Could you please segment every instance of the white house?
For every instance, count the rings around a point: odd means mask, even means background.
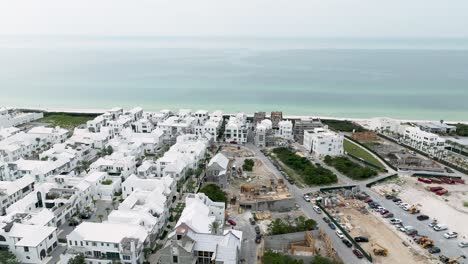
[[[278,137],[287,140],[293,140],[294,136],[293,135],[293,125],[291,121],[289,120],[283,120],[278,123],[278,125],[279,129],[277,130],[276,135]]]
[[[226,142],[245,143],[247,142],[247,138],[248,128],[247,118],[246,114],[242,113],[239,113],[235,116],[231,116],[228,121],[226,126],[225,127],[225,134],[224,132]]]
[[[420,127],[404,126],[404,132],[403,141],[407,144],[415,148],[425,152],[429,154],[434,155],[438,154],[444,151],[445,147],[445,139],[441,138],[439,135],[424,131],[419,128]]]
[[[41,118],[43,118],[43,113],[25,113],[19,112],[15,109],[2,107],[1,109],[0,107],[0,128],[12,127],[31,122]]]
[[[304,130],[304,141],[303,145],[309,152],[313,154],[317,157],[332,156],[336,156],[343,155],[344,152],[343,147],[343,143],[344,137],[327,129],[321,128],[316,128],[312,130]]]
[[[377,118],[373,118],[369,120],[365,126],[369,129],[380,133],[390,132],[394,133],[398,133],[400,129],[401,124],[400,121],[390,118],[383,117],[379,117]]]
[[[116,261],[123,263],[136,264],[144,262],[144,254],[143,249],[149,246],[148,234],[143,226],[138,225],[114,223],[104,223],[84,222],[79,225],[67,236],[68,249],[65,253],[71,255],[79,253],[85,255],[86,263],[93,264],[110,264]]]
[[[28,175],[26,175],[14,181],[0,181],[0,215],[4,215],[6,213],[6,209],[12,204],[20,200],[32,191],[34,190],[34,184],[35,182],[34,178]]]

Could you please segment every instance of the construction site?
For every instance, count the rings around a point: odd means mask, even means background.
[[[325,193],[319,192],[311,195],[315,198],[321,199],[324,207],[336,222],[352,237],[364,237],[368,238],[368,242],[364,243],[359,243],[363,250],[372,256],[373,263],[399,263],[403,264],[410,263],[431,263],[434,261],[427,256],[423,250],[408,243],[402,243],[405,241],[389,226],[384,224],[381,218],[369,210],[365,201],[369,198],[367,194],[361,192],[357,189],[351,190],[338,189],[330,192]]]
[[[406,203],[417,206],[420,213],[427,215],[432,219],[437,219],[438,222],[446,224],[450,229],[458,232],[460,237],[468,237],[468,227],[464,219],[468,220],[468,207],[465,206],[468,199],[468,194],[466,185],[462,183],[463,178],[456,183],[447,181],[452,183],[445,183],[438,179],[410,177],[401,177],[384,183],[378,184],[372,187],[375,192],[383,196],[387,194],[391,193]]]

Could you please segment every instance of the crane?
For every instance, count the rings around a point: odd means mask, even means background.
[[[373,251],[376,256],[387,256],[388,254],[388,249],[384,247],[377,243],[372,243],[373,248],[375,246],[379,248],[374,248]]]
[[[447,257],[443,255],[439,256],[439,259],[444,263],[453,264],[457,264],[458,262],[459,264],[458,259],[462,258],[466,259],[466,256],[465,255],[461,255],[454,258],[450,259]]]

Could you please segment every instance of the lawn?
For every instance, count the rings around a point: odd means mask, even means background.
[[[374,170],[368,167],[362,166],[352,161],[348,158],[343,156],[344,157],[334,157],[326,156],[324,160],[327,165],[332,166],[342,173],[348,177],[353,179],[360,180],[367,179],[376,176],[378,173]]]
[[[385,167],[383,164],[364,148],[351,142],[347,139],[345,137],[344,142],[344,150],[348,153],[354,156],[361,158],[366,161],[380,168],[385,169]]]
[[[339,131],[344,132],[354,132],[352,131],[358,132],[362,132],[366,130],[361,126],[351,121],[346,120],[342,120],[322,119],[321,122],[329,126],[329,128]]]
[[[93,119],[96,117],[93,115],[79,115],[59,114],[53,114],[46,116],[43,118],[36,121],[39,122],[50,123],[50,126],[59,126],[63,128],[69,129],[71,130],[78,126],[82,124],[84,124],[88,121]]]

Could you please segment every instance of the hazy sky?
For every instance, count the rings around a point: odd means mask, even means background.
[[[0,0],[0,35],[33,34],[122,35],[207,36],[286,36],[331,37],[337,36],[352,37],[382,37],[386,36],[417,37],[468,37],[468,0],[248,0],[109,0]]]

